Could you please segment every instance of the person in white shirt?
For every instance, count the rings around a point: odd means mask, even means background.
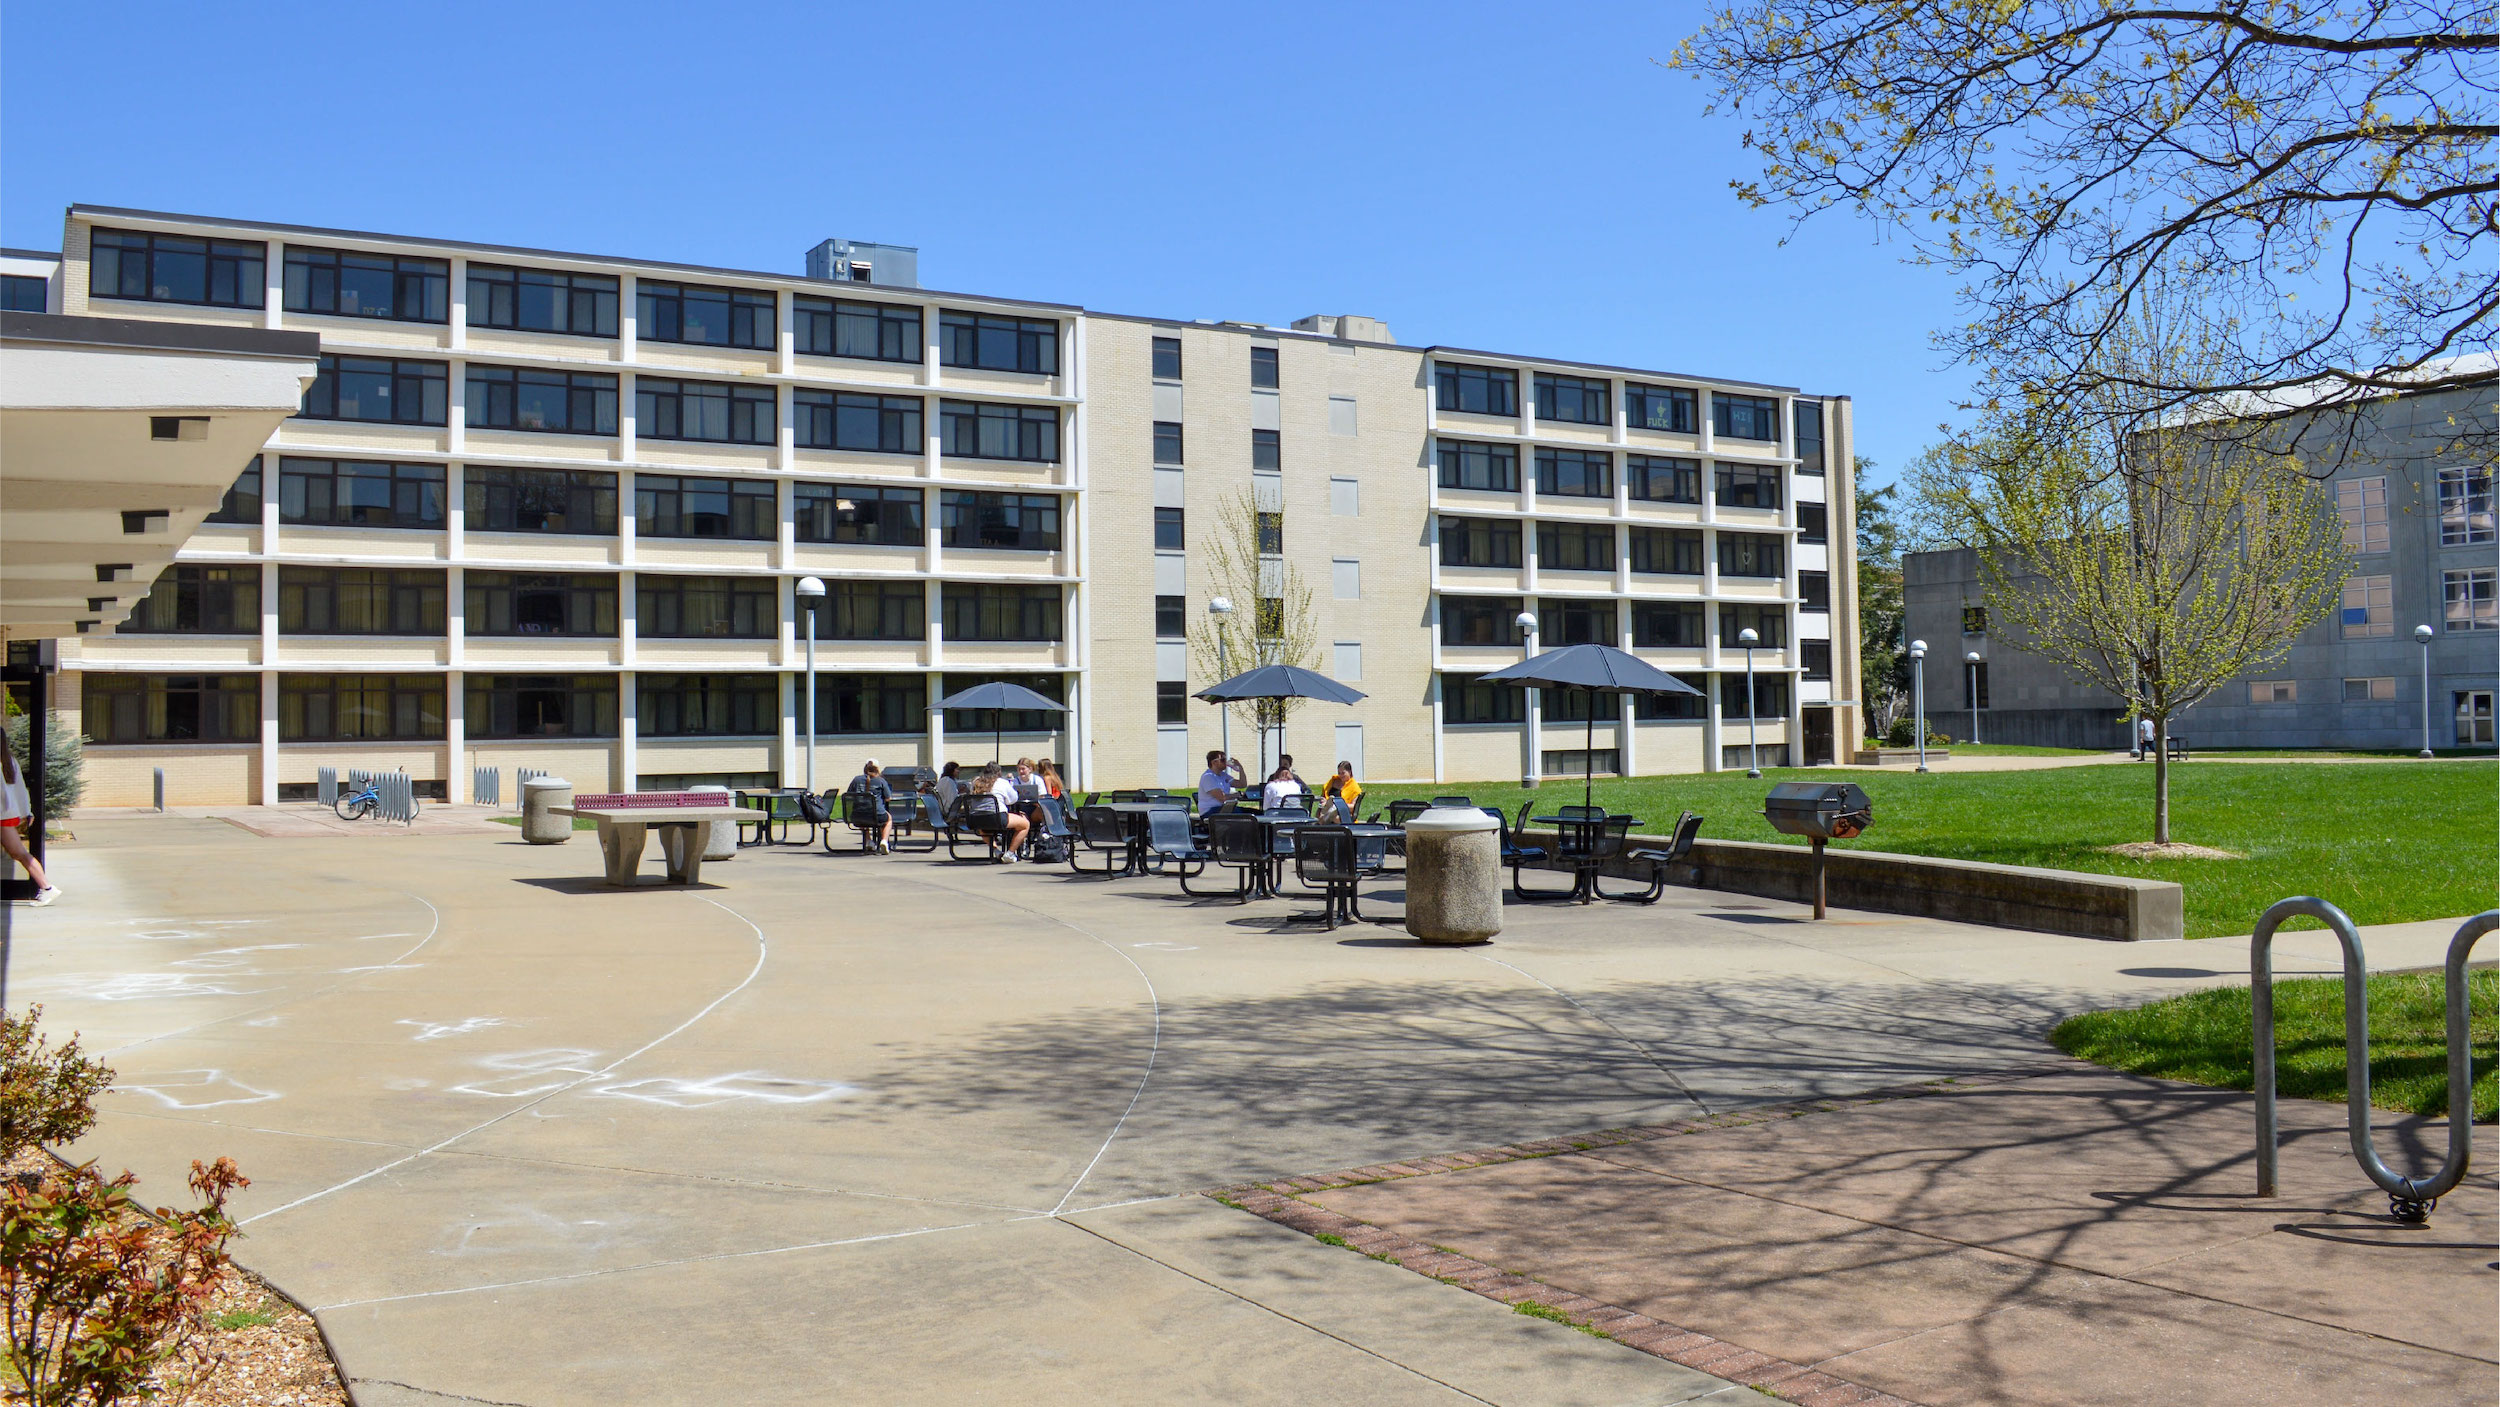
[[[982,793],[994,803],[1001,823],[986,828],[995,828],[1003,837],[1001,859],[1002,863],[1016,863],[1022,859],[1021,850],[1030,829],[1030,821],[1015,809],[1020,799],[1015,781],[994,764],[985,769],[978,784]]]
[[[1263,790],[1263,804],[1266,809],[1274,810],[1302,804],[1304,789],[1301,783],[1294,778],[1289,768],[1280,765],[1270,777]]]
[[[2149,717],[2142,717],[2139,724],[2139,735],[2140,745],[2138,751],[2138,756],[2149,756],[2154,752],[2156,743],[2156,732],[2154,720]]]
[[[1219,749],[1209,751],[1205,756],[1206,767],[1197,782],[1196,797],[1199,814],[1204,816],[1221,809],[1238,789],[1247,789],[1246,774],[1237,760],[1230,759]]]
[[[18,768],[13,751],[0,739],[0,851],[22,868],[38,887],[37,897],[31,901],[36,906],[48,905],[56,900],[60,891],[50,883],[43,865],[31,853],[21,833],[33,825],[30,793]],[[40,720],[31,726],[41,726]]]

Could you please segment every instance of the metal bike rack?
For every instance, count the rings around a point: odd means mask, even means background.
[[[333,807],[338,799],[339,778],[335,766],[322,766],[317,768],[317,796],[320,804],[325,808]]]
[[[2478,939],[2500,927],[2500,910],[2487,911],[2467,920],[2452,937],[2444,963],[2443,982],[2448,1070],[2448,1150],[2439,1170],[2428,1178],[2404,1178],[2388,1168],[2375,1150],[2370,1121],[2366,968],[2356,927],[2343,910],[2323,900],[2306,896],[2283,899],[2266,909],[2252,937],[2251,959],[2258,1196],[2277,1195],[2279,1136],[2271,943],[2281,922],[2295,916],[2315,917],[2328,925],[2341,944],[2344,971],[2348,1132],[2353,1155],[2371,1181],[2389,1196],[2391,1215],[2400,1222],[2423,1224],[2439,1198],[2457,1186],[2468,1169],[2473,1135],[2470,1036],[2465,966]]]

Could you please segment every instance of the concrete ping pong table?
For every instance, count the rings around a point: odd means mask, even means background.
[[[571,807],[550,808],[551,814],[591,818],[596,824],[609,886],[632,887],[637,884],[648,832],[658,828],[670,884],[697,884],[711,824],[735,818],[734,798],[724,793],[674,792],[582,794]]]

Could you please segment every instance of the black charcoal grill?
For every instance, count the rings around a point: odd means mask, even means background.
[[[1814,918],[1821,919],[1826,915],[1825,846],[1826,840],[1854,838],[1872,824],[1872,803],[1863,790],[1855,784],[1798,782],[1776,785],[1767,796],[1763,813],[1774,829],[1784,834],[1804,836],[1811,840],[1813,855],[1812,887]]]

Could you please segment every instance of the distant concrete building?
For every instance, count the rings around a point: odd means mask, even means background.
[[[2495,689],[2500,683],[2500,543],[2496,541],[2490,435],[2500,409],[2488,388],[2389,398],[2369,409],[2330,484],[2354,563],[2336,609],[2302,635],[2285,657],[2227,685],[2171,724],[2192,746],[2407,749],[2422,745],[2426,669],[2432,747],[2493,747]],[[1903,565],[1908,634],[1927,642],[1926,683],[1930,725],[1959,740],[1970,736],[1975,682],[1979,740],[1990,743],[2121,749],[2129,743],[2123,702],[1991,631],[1975,552],[1968,549],[1910,554]],[[2414,633],[2421,625],[2432,631],[2426,646]]]

